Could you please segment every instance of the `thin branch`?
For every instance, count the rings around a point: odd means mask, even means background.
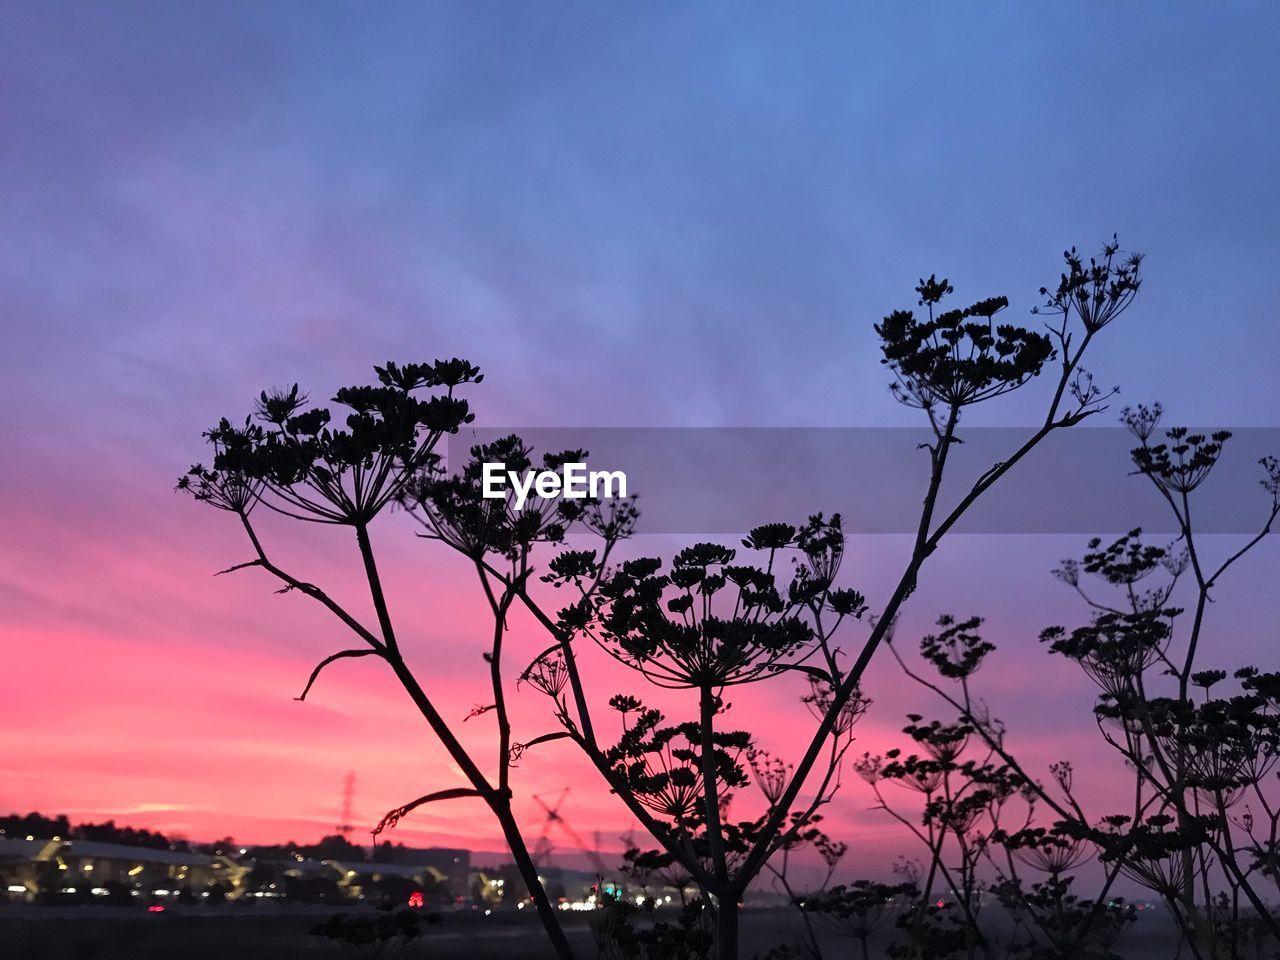
[[[261,567],[286,584],[289,588],[298,590],[320,603],[373,648],[381,650],[383,645],[374,634],[319,588],[299,580],[273,564],[268,558],[247,515],[240,512],[240,519],[258,556],[257,565]]]
[[[258,567],[262,566],[262,561],[257,559],[233,565],[233,566],[216,572],[213,576],[220,576],[251,567]]]
[[[368,648],[341,651],[326,658],[317,665],[312,672],[301,694],[293,699],[303,702],[310,690],[324,668],[330,664],[340,659],[365,657],[371,655],[382,656],[379,650]]]
[[[375,838],[386,829],[394,828],[399,821],[409,813],[421,806],[442,800],[457,799],[469,797],[485,798],[486,794],[480,790],[464,788],[452,788],[425,795],[400,807],[396,808],[384,815],[372,832]]]

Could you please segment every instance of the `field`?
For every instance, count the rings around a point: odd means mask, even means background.
[[[364,957],[372,954],[344,952],[342,948],[309,934],[310,928],[326,916],[327,912],[275,912],[231,909],[182,911],[175,908],[160,916],[113,908],[20,908],[0,906],[0,960],[287,960],[291,958]],[[418,960],[459,957],[472,960],[550,960],[552,953],[544,946],[540,928],[525,915],[449,913],[412,950],[397,955]],[[1131,960],[1168,960],[1177,954],[1177,943],[1164,915],[1154,911],[1144,914],[1119,946],[1119,954]],[[743,960],[797,936],[795,912],[759,910],[743,914]],[[568,928],[580,960],[592,960],[598,954],[584,917],[568,917]],[[825,960],[843,960],[861,956],[856,943],[825,930],[822,938]]]

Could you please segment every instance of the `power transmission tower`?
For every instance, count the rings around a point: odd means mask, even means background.
[[[336,828],[339,834],[345,838],[349,836],[354,830],[352,823],[353,817],[353,805],[355,782],[355,771],[348,771],[345,777],[343,792],[342,809],[340,822]]]
[[[553,846],[550,836],[553,827],[558,828],[591,862],[597,873],[603,875],[610,871],[599,852],[599,832],[595,834],[595,843],[594,847],[588,845],[559,812],[570,790],[566,787],[553,794],[535,795],[534,798],[544,810],[545,814],[542,833],[535,847],[533,857],[534,863],[540,866],[548,865]],[[549,804],[545,799],[548,796],[556,796],[555,802]]]

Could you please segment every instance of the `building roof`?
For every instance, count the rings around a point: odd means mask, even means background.
[[[469,866],[471,854],[469,849],[435,847],[423,848],[404,847],[395,851],[397,860],[415,864],[422,864],[434,866]]]
[[[64,856],[124,860],[136,863],[154,863],[185,866],[212,866],[218,860],[213,856],[191,852],[176,851],[113,843],[74,840],[65,842],[59,853]]]
[[[0,858],[28,859],[34,859],[51,841],[47,839],[0,838]]]
[[[433,875],[438,874],[430,866],[383,863],[326,861],[329,865],[345,874],[351,872],[361,875],[390,875],[416,879],[429,873]]]

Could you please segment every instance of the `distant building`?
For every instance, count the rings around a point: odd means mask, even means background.
[[[467,896],[471,856],[469,850],[438,848],[379,848],[389,862],[367,862],[355,856],[321,860],[300,855],[233,859],[227,856],[105,842],[61,839],[0,838],[0,891],[9,899],[31,902],[43,894],[118,900],[178,897],[185,890],[201,900],[219,890],[230,899],[296,896],[304,900],[348,899],[403,900],[415,893],[438,901]]]
[[[443,873],[430,866],[384,863],[325,861],[325,865],[336,872],[340,889],[351,899],[365,899],[374,900],[387,899],[404,901],[413,891],[421,896],[436,890],[447,888],[446,878]]]
[[[52,855],[61,845],[61,840],[9,838],[0,838],[0,878],[5,883],[7,899],[29,901],[34,900],[40,889],[43,873],[48,871],[37,865],[50,861]]]
[[[166,896],[187,889],[197,894],[217,885],[233,896],[248,869],[227,857],[94,841],[66,840],[60,839],[0,839],[0,868],[10,898],[31,900],[43,889],[51,888],[67,894],[88,892],[92,895],[106,895],[109,881],[148,896]]]
[[[421,848],[380,846],[375,853],[382,861],[396,864],[428,868],[447,885],[450,893],[455,896],[465,896],[468,892],[468,878],[471,872],[471,852],[465,849],[435,847]]]

